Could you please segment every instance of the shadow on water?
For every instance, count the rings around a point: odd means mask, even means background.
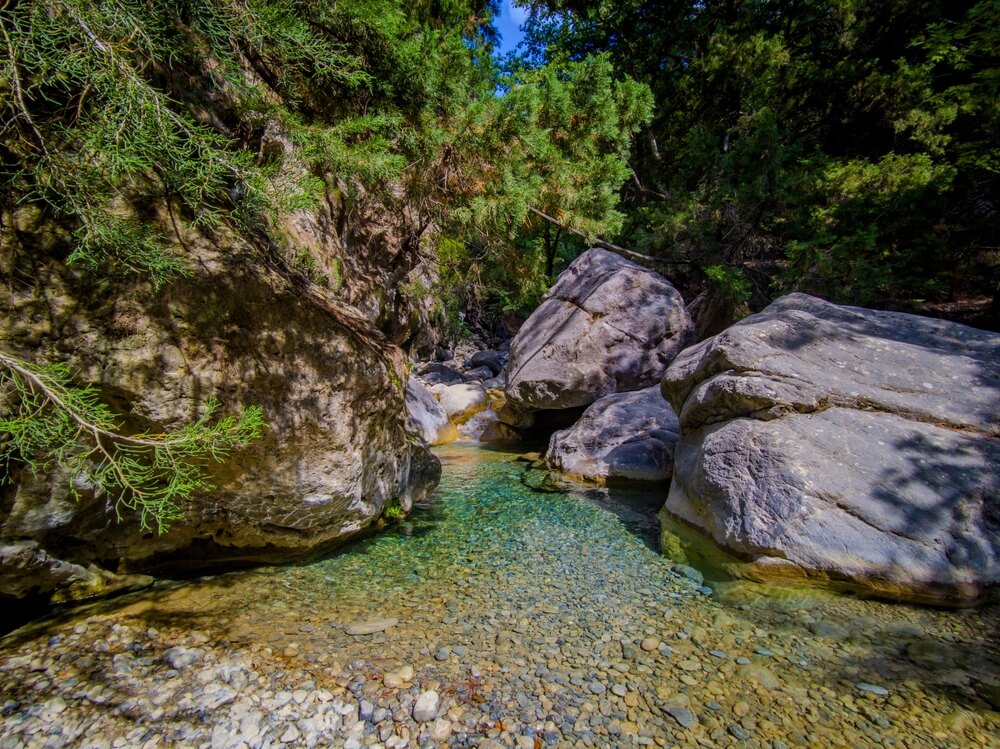
[[[636,537],[651,550],[658,553],[660,549],[660,524],[657,514],[665,499],[667,486],[645,487],[629,484],[617,484],[606,488],[580,489],[570,492],[579,495],[602,509],[615,515],[626,530]]]

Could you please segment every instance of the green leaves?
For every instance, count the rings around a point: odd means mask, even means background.
[[[85,491],[111,500],[121,520],[122,510],[138,513],[141,529],[163,533],[181,516],[180,504],[193,494],[213,489],[206,471],[208,462],[223,462],[234,449],[244,447],[259,438],[265,426],[261,408],[252,405],[238,415],[215,418],[219,404],[212,398],[205,402],[200,418],[170,434],[122,434],[116,418],[91,385],[79,387],[72,384],[72,373],[67,364],[59,363],[35,367],[16,357],[0,353],[0,392],[6,405],[0,417],[0,461],[8,465],[4,475],[9,481],[11,461],[22,463],[35,473],[55,466],[69,477],[71,489],[78,496]]]
[[[898,303],[948,292],[972,296],[996,292],[995,228],[1000,195],[1000,33],[998,0],[959,3],[917,2],[856,3],[839,0],[808,0],[792,3],[555,0],[533,3],[529,40],[536,58],[563,61],[603,52],[622,71],[649,85],[656,100],[652,124],[629,156],[636,178],[626,185],[628,205],[624,242],[700,268],[752,265],[755,282],[768,275],[777,283],[757,298],[790,288],[823,293],[843,302]],[[711,288],[720,289],[717,279],[704,275]]]

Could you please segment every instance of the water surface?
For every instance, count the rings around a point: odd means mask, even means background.
[[[505,454],[454,445],[439,452],[445,468],[440,490],[400,525],[310,565],[252,570],[166,587],[80,612],[76,617],[9,637],[0,657],[5,676],[0,698],[5,704],[0,746],[87,745],[95,737],[132,745],[279,746],[634,746],[847,746],[960,747],[999,746],[1000,720],[986,702],[1000,675],[996,609],[952,612],[854,599],[813,589],[797,590],[715,578],[707,590],[671,571],[674,562],[656,552],[656,513],[664,492],[586,490],[536,493],[520,482],[526,465]],[[438,723],[417,724],[410,715],[416,695],[428,689],[441,695]],[[164,663],[165,650],[178,645],[198,653],[197,664],[177,670]],[[379,619],[398,620],[382,633],[348,636],[348,625]],[[413,667],[413,678],[399,686],[385,677],[403,666]],[[52,725],[84,726],[78,737]],[[233,668],[247,673],[233,686]]]

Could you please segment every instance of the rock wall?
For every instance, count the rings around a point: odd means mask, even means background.
[[[3,268],[11,283],[0,308],[4,348],[31,359],[71,362],[81,382],[93,383],[130,429],[169,429],[194,418],[207,398],[215,395],[228,412],[253,403],[262,407],[269,426],[263,438],[212,471],[216,490],[187,503],[184,519],[163,535],[142,534],[133,518],[117,519],[113,507],[98,497],[72,498],[67,476],[16,474],[0,496],[0,594],[19,596],[38,592],[58,598],[77,598],[133,582],[126,573],[201,567],[218,562],[286,560],[322,552],[374,526],[388,504],[408,508],[435,484],[441,468],[417,435],[406,427],[403,387],[406,377],[403,354],[372,325],[385,308],[359,312],[348,302],[366,286],[386,282],[380,273],[357,273],[334,289],[233,236],[179,235],[177,244],[193,274],[155,291],[148,283],[97,280],[59,260],[66,237],[36,216],[20,215],[2,247]],[[300,215],[294,232],[314,237],[296,247],[314,259],[313,267],[330,267],[343,247],[327,235],[323,218]],[[169,233],[172,225],[164,215],[152,217]],[[368,257],[369,262],[391,267],[384,257]]]

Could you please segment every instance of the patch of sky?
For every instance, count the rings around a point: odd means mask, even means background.
[[[527,18],[528,12],[526,8],[516,6],[509,0],[503,0],[499,15],[496,19],[496,25],[500,39],[496,51],[498,55],[505,56],[516,49],[517,45],[522,41],[524,35],[522,27]]]

